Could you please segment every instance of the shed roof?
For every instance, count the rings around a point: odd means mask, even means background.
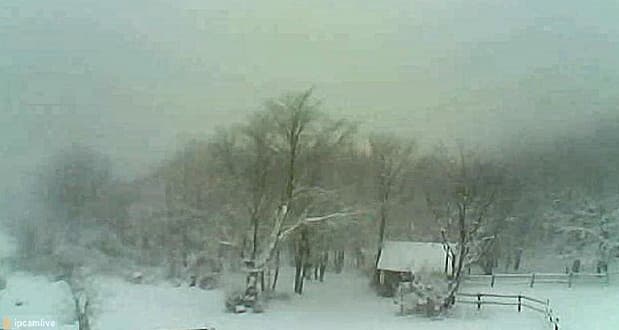
[[[445,262],[447,255],[441,243],[429,242],[393,241],[385,241],[378,264],[378,270],[384,270],[402,272],[412,271],[417,272],[422,270],[427,271],[443,271],[445,266]]]

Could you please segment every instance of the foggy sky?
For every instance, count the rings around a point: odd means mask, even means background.
[[[361,121],[365,130],[383,129],[418,137],[422,143],[431,144],[439,138],[448,142],[459,139],[484,147],[497,147],[528,136],[544,137],[586,130],[597,121],[617,115],[619,96],[619,6],[616,1],[469,1],[399,0],[377,1],[328,0],[310,1],[148,0],[68,1],[3,0],[0,5],[0,121],[1,185],[5,191],[18,187],[41,157],[76,140],[111,154],[117,173],[129,176],[142,173],[174,148],[180,134],[208,133],[215,127],[241,120],[246,113],[259,109],[264,100],[286,91],[315,86],[317,96],[324,100],[325,110]],[[36,106],[32,104],[61,104],[57,106]]]

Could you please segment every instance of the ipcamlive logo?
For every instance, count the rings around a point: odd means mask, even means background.
[[[8,317],[4,317],[2,321],[2,330],[19,329],[51,329],[56,328],[57,324],[55,320],[43,319],[45,318],[37,319],[16,319]]]

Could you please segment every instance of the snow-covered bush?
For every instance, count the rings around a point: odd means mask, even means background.
[[[224,267],[219,259],[210,257],[204,254],[190,257],[185,271],[187,273],[189,280],[189,285],[199,287],[202,289],[213,289],[221,286],[221,275]]]
[[[231,272],[222,277],[220,285],[223,286],[225,294],[225,307],[228,312],[237,313],[243,313],[249,311],[256,313],[262,313],[266,308],[269,300],[289,300],[291,296],[287,293],[280,293],[268,290],[261,292],[257,284],[242,286],[240,284],[247,275],[243,272]]]
[[[251,309],[256,313],[260,313],[264,311],[264,302],[260,299],[256,293],[248,292],[245,290],[239,290],[230,293],[226,297],[225,304],[227,312],[238,313],[243,313]]]
[[[394,297],[400,306],[400,312],[403,314],[418,314],[430,317],[438,316],[445,310],[445,306],[444,302],[448,295],[448,284],[443,273],[436,273],[422,272],[415,274],[414,281],[408,282],[402,282],[398,288],[396,296]]]

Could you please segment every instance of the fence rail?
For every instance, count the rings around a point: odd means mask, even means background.
[[[517,274],[504,274],[480,275],[467,275],[464,279],[471,281],[478,281],[480,280],[489,281],[491,287],[494,287],[497,279],[511,279],[509,280],[519,279],[526,280],[530,287],[533,287],[535,283],[552,283],[567,284],[570,288],[573,284],[574,280],[579,279],[593,279],[605,281],[607,285],[610,281],[610,273],[577,273],[571,272],[569,273],[539,273]]]
[[[553,330],[559,330],[559,318],[554,313],[550,306],[550,302],[548,299],[545,301],[535,298],[523,295],[510,295],[486,293],[478,293],[474,294],[468,293],[458,293],[456,300],[457,303],[476,305],[478,310],[480,310],[482,305],[518,306],[517,307],[518,312],[521,312],[523,308],[537,312],[543,315],[553,328]]]

